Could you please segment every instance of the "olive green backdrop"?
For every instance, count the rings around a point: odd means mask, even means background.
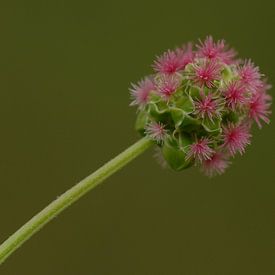
[[[1,242],[39,210],[67,189],[139,138],[134,131],[135,109],[129,107],[128,85],[151,72],[150,65],[154,57],[166,49],[211,34],[216,38],[224,38],[237,49],[242,57],[251,57],[269,77],[271,83],[275,81],[275,66],[274,57],[275,41],[274,32],[275,18],[273,1],[234,1],[82,1],[1,1],[0,8],[0,237]],[[225,175],[210,180],[194,169],[178,172],[161,169],[152,157],[153,150],[149,151],[94,190],[57,218],[13,255],[0,269],[0,275],[84,275],[88,274],[105,275],[244,275],[275,275],[275,191],[274,118],[273,123],[259,131],[254,130],[253,143],[243,158],[238,157]]]

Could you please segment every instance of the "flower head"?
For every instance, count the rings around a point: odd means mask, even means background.
[[[223,136],[224,142],[223,147],[228,150],[228,151],[232,157],[233,156],[237,153],[243,154],[245,152],[245,148],[250,142],[251,134],[249,133],[249,129],[248,125],[242,124],[244,125],[238,125],[230,124],[223,128]]]
[[[219,175],[224,173],[227,168],[230,164],[230,162],[227,155],[222,152],[218,152],[220,151],[216,152],[208,159],[203,161],[202,166],[202,170],[207,176],[211,177],[218,174]]]
[[[204,61],[197,64],[194,64],[194,71],[190,78],[194,81],[195,84],[201,87],[205,86],[209,88],[213,88],[214,86],[214,82],[215,80],[219,80],[221,76],[221,64],[215,61],[208,61],[204,60]]]
[[[201,138],[189,146],[189,148],[186,157],[187,160],[193,159],[198,162],[201,163],[202,163],[202,161],[210,159],[213,154],[214,154],[214,150],[209,146],[211,143],[211,142],[209,139],[205,138]]]
[[[236,52],[232,49],[229,48],[226,44],[224,40],[220,40],[216,42],[215,43],[212,37],[213,36],[208,36],[203,43],[201,40],[199,45],[197,45],[198,51],[197,53],[198,57],[205,57],[212,60],[220,60],[226,64],[231,64],[235,62],[234,59],[236,55]]]
[[[165,52],[160,56],[158,56],[153,66],[154,70],[157,72],[165,74],[172,74],[177,72],[183,70],[188,63],[192,62],[193,57],[192,44],[190,43],[186,46],[181,47],[183,48],[178,48],[173,51],[169,50]]]
[[[145,128],[145,132],[150,138],[154,140],[158,143],[161,143],[167,138],[168,134],[167,129],[166,131],[165,127],[162,123],[158,122],[152,122],[148,124],[147,124]]]
[[[210,35],[193,50],[191,43],[186,46],[167,51],[156,59],[153,66],[155,73],[132,87],[131,92],[133,100],[132,105],[138,105],[138,117],[136,123],[136,129],[140,132],[156,142],[165,162],[174,170],[182,170],[194,165],[199,166],[204,173],[210,176],[222,174],[229,165],[232,158],[237,154],[243,154],[252,137],[251,129],[254,122],[261,128],[262,122],[269,123],[271,111],[271,96],[267,93],[271,86],[267,83],[259,69],[251,60],[239,61],[242,59],[236,59],[236,52],[228,47],[224,40],[215,41]]]
[[[154,83],[151,78],[147,77],[145,78],[138,82],[138,84],[132,84],[132,88],[130,88],[131,96],[133,99],[131,105],[137,105],[141,107],[147,104],[149,97],[150,92],[156,89]]]

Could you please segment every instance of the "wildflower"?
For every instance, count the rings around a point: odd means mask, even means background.
[[[235,125],[231,123],[232,124],[230,124],[223,128],[223,136],[224,142],[223,146],[227,149],[231,156],[234,156],[238,151],[241,155],[245,152],[245,148],[250,142],[251,135],[249,132],[249,128],[248,126],[243,124],[241,125]]]
[[[145,105],[148,101],[149,95],[151,91],[155,90],[155,86],[151,78],[147,77],[142,80],[137,83],[139,84],[132,84],[132,88],[130,88],[131,96],[133,99],[131,105],[137,105],[141,107]]]

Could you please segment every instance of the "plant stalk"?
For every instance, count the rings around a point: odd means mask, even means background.
[[[149,148],[154,143],[146,137],[141,139],[124,151],[97,170],[89,176],[84,179],[68,190],[27,222],[5,241],[0,247],[0,265],[15,251],[26,241],[42,228],[55,217],[68,207],[79,199],[84,195],[127,164]]]

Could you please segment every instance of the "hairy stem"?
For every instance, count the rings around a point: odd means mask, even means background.
[[[142,153],[152,145],[152,143],[148,138],[143,138],[134,144],[90,175],[68,190],[31,219],[6,240],[0,247],[0,264],[1,264],[28,239],[42,228],[50,221],[69,206],[75,202],[88,192],[124,166]]]

